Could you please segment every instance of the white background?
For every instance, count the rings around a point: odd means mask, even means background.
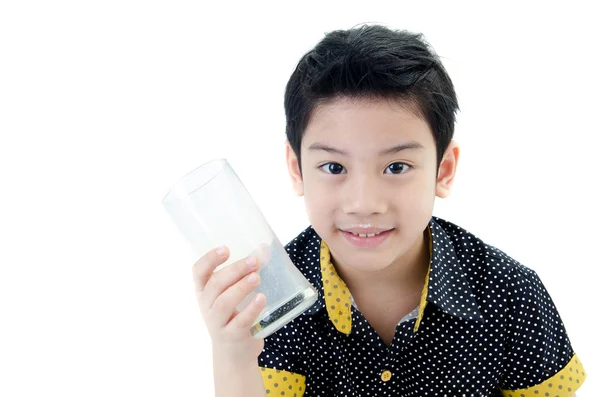
[[[591,6],[571,1],[562,3],[503,2],[495,7],[478,2],[437,3],[412,1],[320,2],[303,1],[272,3],[242,2],[208,6],[192,1],[58,1],[50,2],[4,1],[0,9],[0,396],[212,396],[210,341],[196,305],[191,275],[194,258],[162,207],[161,200],[174,181],[203,162],[218,157],[228,158],[282,241],[287,242],[308,225],[302,200],[293,195],[284,162],[283,88],[298,59],[329,31],[371,21],[424,33],[445,64],[455,84],[461,106],[455,136],[463,148],[452,197],[437,202],[434,214],[455,222],[538,272],[559,309],[573,345],[591,376],[578,396],[592,395],[600,369],[595,332],[599,223],[597,184],[599,62],[597,56],[599,25]]]

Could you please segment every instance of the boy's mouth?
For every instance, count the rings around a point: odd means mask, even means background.
[[[385,230],[387,231],[383,231],[375,233],[357,233],[348,231],[350,232],[348,233],[352,233],[353,235],[365,238],[366,237],[373,237],[386,232],[390,230]]]
[[[390,231],[394,229],[393,227],[353,227],[349,228],[340,228],[340,231],[350,233],[356,236],[363,237],[373,237],[386,232]]]
[[[348,242],[356,246],[364,248],[373,248],[378,246],[385,241],[394,229],[390,229],[368,230],[362,231],[358,231],[354,229],[340,230]]]

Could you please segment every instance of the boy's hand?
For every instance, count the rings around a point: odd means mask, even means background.
[[[215,268],[226,261],[229,256],[229,251],[225,246],[221,254],[217,249],[210,251],[198,260],[193,267],[193,276],[200,310],[211,337],[214,356],[240,363],[254,363],[264,347],[264,342],[262,338],[256,339],[251,336],[250,328],[265,305],[266,299],[264,295],[259,293],[240,313],[235,307],[259,285],[260,279],[257,272],[260,266],[256,257],[251,256],[227,266],[214,273]]]

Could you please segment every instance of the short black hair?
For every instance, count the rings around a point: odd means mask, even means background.
[[[354,99],[384,99],[399,100],[410,105],[429,125],[436,143],[437,169],[454,133],[455,115],[459,108],[453,84],[438,56],[424,38],[423,34],[400,30],[392,30],[382,25],[364,25],[346,30],[337,30],[327,33],[323,39],[300,59],[286,86],[284,100],[287,138],[298,159],[301,170],[300,150],[302,138],[314,110],[320,105],[342,97]]]

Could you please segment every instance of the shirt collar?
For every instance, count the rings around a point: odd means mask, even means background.
[[[417,319],[415,324],[414,331],[418,330],[427,304],[431,303],[446,313],[455,317],[467,320],[484,321],[462,267],[455,253],[453,240],[436,221],[437,217],[432,217],[428,225],[431,259],[423,290]],[[329,318],[337,330],[345,334],[350,334],[352,326],[351,305],[351,297],[349,289],[340,277],[331,261],[328,246],[310,226],[296,240],[294,245],[302,247],[300,253],[296,250],[289,252],[292,246],[288,245],[288,252],[301,271],[319,292],[319,296],[315,304],[308,309],[305,314],[313,315],[326,308]],[[315,256],[319,258],[317,272],[314,260]]]
[[[432,253],[427,288],[427,301],[435,305],[449,315],[466,320],[482,321],[484,320],[463,268],[455,252],[455,244],[462,244],[456,241],[463,241],[463,236],[458,237],[450,235],[435,220],[440,218],[432,217],[429,227],[432,244]]]

